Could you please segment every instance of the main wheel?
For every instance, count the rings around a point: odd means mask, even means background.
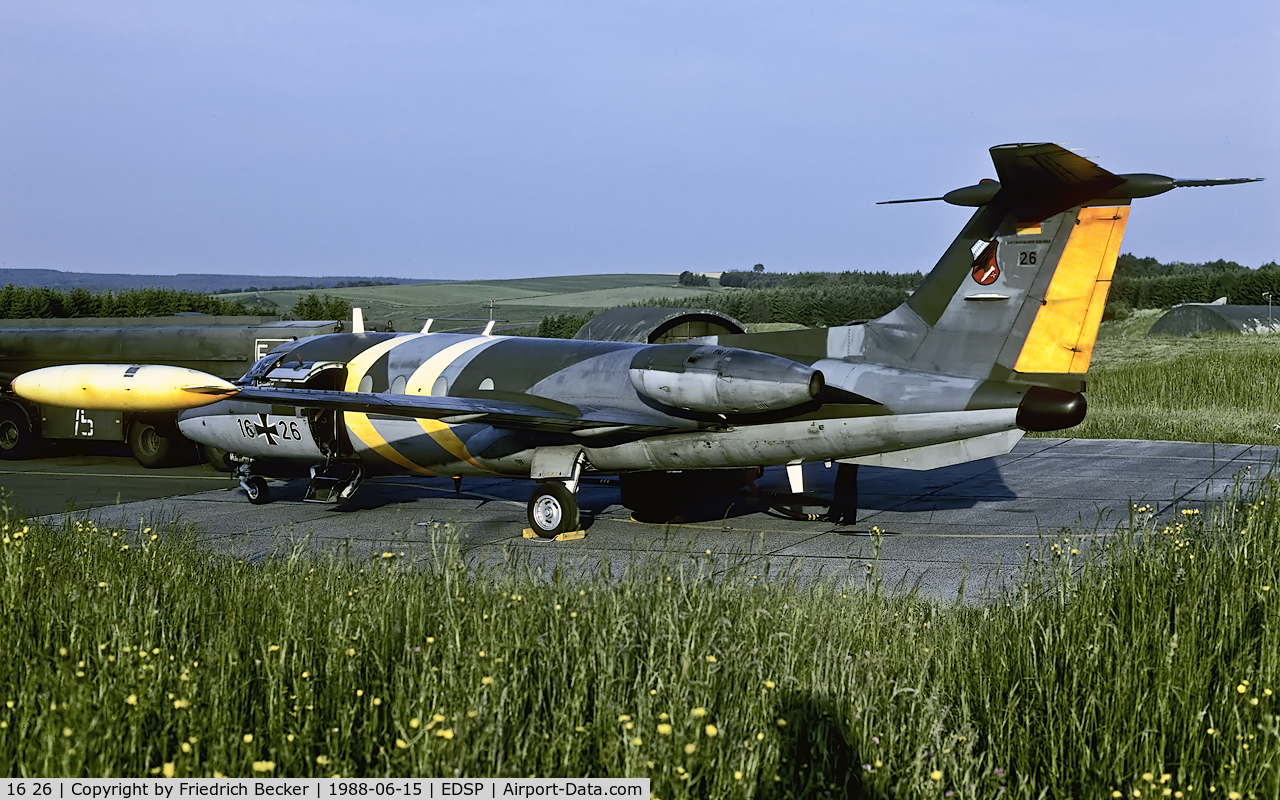
[[[252,476],[245,480],[245,488],[248,500],[253,504],[264,504],[268,502],[270,493],[268,485],[265,479],[259,476]]]
[[[37,436],[31,429],[25,416],[20,410],[8,403],[0,407],[0,458],[7,460],[21,459],[27,456],[32,449]]]
[[[177,448],[175,442],[179,435],[175,432],[171,433],[163,431],[153,423],[143,420],[136,420],[130,425],[128,442],[133,455],[140,464],[147,468],[159,468],[167,465],[176,453]]]
[[[550,482],[538,485],[528,504],[528,519],[531,529],[541,538],[552,538],[561,533],[578,530],[580,525],[579,507],[573,494],[565,485],[559,482]]]

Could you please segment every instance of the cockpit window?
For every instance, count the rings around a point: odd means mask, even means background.
[[[269,353],[256,362],[241,379],[241,383],[255,383],[269,371],[288,354],[287,348]]]

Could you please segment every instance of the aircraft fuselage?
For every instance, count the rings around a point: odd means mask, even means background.
[[[234,398],[185,412],[180,419],[182,434],[195,441],[255,459],[289,459],[315,462],[333,458],[358,459],[370,473],[530,476],[538,448],[577,446],[585,453],[589,469],[607,473],[779,465],[909,449],[1015,429],[1020,390],[1011,387],[997,403],[972,404],[982,381],[933,375],[927,391],[920,390],[919,376],[877,365],[810,357],[811,363],[747,349],[695,344],[663,345],[447,334],[336,334],[303,340],[252,369],[245,381],[362,393],[513,401],[545,410],[549,418],[540,427],[505,426],[479,413],[432,418],[357,411],[324,412]],[[913,387],[881,402],[853,392],[870,374],[880,386],[893,386],[895,378]],[[557,423],[557,415],[593,421],[591,428]]]

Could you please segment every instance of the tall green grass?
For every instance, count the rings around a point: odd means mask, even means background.
[[[977,604],[932,602],[880,586],[875,567],[847,578],[805,579],[705,552],[588,567],[568,559],[553,569],[534,568],[512,555],[502,564],[479,566],[447,535],[358,563],[292,546],[260,564],[206,551],[180,529],[103,530],[84,522],[38,525],[4,517],[0,570],[0,768],[7,775],[649,776],[656,797],[1159,797],[1275,796],[1280,790],[1280,731],[1277,727],[1280,489],[1270,480],[1262,491],[1168,525],[1148,521],[1145,508],[1112,534],[1060,532],[1029,548],[1024,578],[1008,593]]]
[[[1089,409],[1085,421],[1066,435],[1084,438],[1124,438],[1280,445],[1280,339],[1271,337],[1217,335],[1185,338],[1168,337],[1100,339],[1087,377]]]

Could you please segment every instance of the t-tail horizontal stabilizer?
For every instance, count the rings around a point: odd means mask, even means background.
[[[954,190],[939,197],[884,201],[878,204],[894,204],[941,200],[954,205],[972,207],[999,205],[1014,211],[1021,219],[1044,218],[1074,206],[1102,202],[1126,201],[1161,194],[1175,188],[1226,185],[1261,181],[1263,178],[1236,178],[1188,180],[1147,173],[1113,174],[1090,161],[1055,144],[1011,144],[993,147],[990,151],[999,181],[986,179],[977,184]]]

